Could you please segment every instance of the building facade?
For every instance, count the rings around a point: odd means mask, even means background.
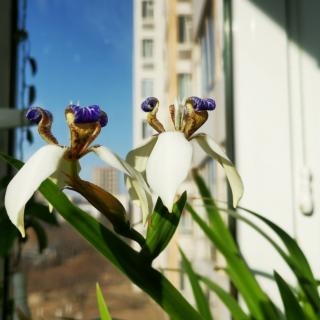
[[[115,168],[109,167],[95,167],[92,172],[92,179],[93,183],[112,194],[117,195],[119,194],[119,176],[118,172]]]

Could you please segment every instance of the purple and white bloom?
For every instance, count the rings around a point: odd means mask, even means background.
[[[79,159],[90,152],[96,153],[104,162],[130,176],[134,184],[135,193],[141,197],[144,202],[147,197],[146,193],[148,189],[141,175],[127,163],[109,149],[103,146],[91,146],[91,144],[101,131],[101,128],[107,125],[108,119],[107,114],[101,110],[99,106],[95,105],[84,107],[70,104],[65,110],[65,115],[67,123],[70,129],[70,146],[61,146],[51,132],[53,118],[50,112],[39,107],[30,108],[27,113],[26,116],[30,121],[37,124],[39,133],[48,144],[42,147],[27,161],[10,182],[7,188],[5,196],[5,206],[9,217],[12,222],[19,230],[23,237],[25,236],[24,221],[24,210],[27,202],[45,179],[50,178],[61,188],[72,185],[72,179],[79,178],[78,174],[80,170]]]
[[[145,176],[146,180],[154,194],[160,197],[162,201],[167,208],[171,212],[179,187],[186,178],[192,165],[193,148],[190,141],[193,140],[211,157],[218,161],[224,169],[232,191],[233,197],[233,205],[236,207],[243,194],[243,185],[240,177],[234,165],[224,153],[222,149],[211,137],[204,133],[194,133],[208,120],[208,111],[215,110],[216,104],[213,99],[203,99],[196,97],[187,98],[184,106],[178,106],[172,105],[167,109],[159,108],[159,102],[157,98],[149,97],[142,103],[141,107],[147,114],[147,120],[150,126],[155,129],[158,133],[152,137],[142,146],[129,152],[126,159],[128,163]],[[127,180],[127,185],[131,185],[130,176]]]

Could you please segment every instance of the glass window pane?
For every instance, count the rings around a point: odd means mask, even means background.
[[[189,16],[184,15],[180,15],[179,17],[178,15],[178,42],[181,43],[186,43],[191,42],[192,33],[192,29],[191,28],[192,24],[191,17]]]
[[[178,77],[178,97],[181,101],[182,100],[188,97],[191,93],[191,75],[189,74],[179,74]]]
[[[204,30],[203,34],[201,38],[201,51],[202,61],[203,87],[203,91],[205,92],[211,89],[213,85],[214,77],[214,27],[212,17],[208,16],[205,20]]]
[[[153,1],[142,1],[142,17],[145,18],[152,18],[153,16]]]
[[[151,58],[153,55],[153,40],[149,39],[144,39],[142,45],[142,56],[145,58]]]
[[[142,99],[147,98],[145,97],[153,96],[153,80],[151,79],[143,79],[141,85],[141,93]]]

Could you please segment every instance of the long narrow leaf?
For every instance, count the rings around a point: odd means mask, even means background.
[[[234,320],[248,320],[250,319],[244,312],[236,300],[226,291],[207,277],[201,276],[198,275],[199,279],[204,283],[208,286],[207,287],[215,293],[228,309],[232,316]]]
[[[43,226],[35,219],[30,217],[29,221],[28,219],[28,224],[34,231],[37,238],[38,243],[38,247],[39,253],[41,253],[46,249],[48,245],[48,241],[46,232]]]
[[[15,240],[19,238],[19,233],[17,229],[10,221],[4,208],[0,208],[0,228],[1,232],[0,241],[0,256],[3,257],[9,254],[10,251],[15,241]],[[1,300],[1,295],[0,298]]]
[[[199,313],[203,316],[204,319],[212,320],[213,319],[211,314],[209,301],[208,300],[203,291],[200,285],[198,278],[196,274],[193,270],[192,266],[190,262],[184,253],[180,248],[179,250],[181,255],[182,261],[182,266],[184,270],[187,274],[192,288],[193,293]]]
[[[302,320],[306,319],[305,315],[302,310],[297,299],[291,290],[289,286],[281,276],[276,272],[274,272],[274,276],[279,289],[282,300],[284,305],[286,318],[288,320]]]
[[[312,272],[308,263],[301,250],[298,246],[294,239],[292,239],[287,233],[284,237],[284,231],[279,227],[267,219],[261,216],[257,214],[256,218],[263,218],[263,222],[268,221],[271,225],[276,227],[274,231],[280,229],[280,233],[283,237],[284,245],[287,237],[291,238],[289,247],[287,247],[289,254],[288,254],[264,231],[255,223],[234,211],[222,208],[221,211],[224,211],[235,218],[244,222],[250,226],[254,229],[267,240],[276,250],[288,265],[291,269],[295,275],[299,283],[304,295],[307,302],[311,304],[314,312],[317,314],[320,314],[319,309],[317,305],[317,298],[318,294],[317,289],[317,280],[313,276]],[[301,266],[298,257],[302,257],[303,254],[304,259],[303,257],[301,261]],[[311,275],[309,272],[304,273],[303,269],[311,271]],[[300,253],[296,257],[295,254],[296,250]],[[293,260],[293,256],[295,257]]]
[[[224,256],[227,262],[227,271],[231,279],[243,297],[250,311],[255,318],[260,319],[277,319],[278,314],[274,305],[261,288],[254,276],[252,274],[248,266],[243,258],[240,254],[230,250],[226,243],[218,236],[215,229],[209,227],[206,223],[188,203],[187,205],[187,209],[191,214],[194,220],[200,227],[207,236]]]
[[[186,314],[190,320],[201,319],[200,315],[183,297],[167,279],[159,272],[148,265],[142,260],[137,252],[124,242],[111,231],[103,226],[91,216],[74,205],[67,197],[53,182],[47,179],[40,185],[40,191],[45,197],[56,209],[83,237],[115,266],[151,297],[174,319],[185,319]],[[6,155],[0,153],[0,156],[16,168],[20,168],[23,163]]]
[[[112,320],[107,306],[105,301],[100,287],[98,283],[96,285],[96,293],[98,306],[101,319],[102,320]]]
[[[154,211],[151,216],[147,231],[147,235],[145,244],[140,253],[146,260],[150,262],[156,258],[166,247],[169,243],[176,230],[177,227],[186,202],[187,197],[186,191],[174,205],[172,212],[169,212],[167,208],[163,204],[160,198],[158,200],[155,207]]]
[[[288,264],[296,276],[302,289],[312,305],[316,313],[320,316],[320,299],[319,294],[317,288],[317,281],[314,276],[310,266],[304,254],[300,248],[295,240],[290,235],[277,225],[271,221],[255,212],[244,208],[240,208],[243,210],[253,215],[270,227],[279,237],[282,241],[288,251],[289,254],[287,259],[285,259]]]
[[[213,198],[212,197],[210,191],[206,185],[203,179],[196,170],[192,170],[193,177],[196,184],[199,192],[203,200],[204,205],[211,228],[214,229],[218,237],[220,237],[227,244],[229,248],[235,252],[238,252],[238,249],[233,238],[221,216]]]

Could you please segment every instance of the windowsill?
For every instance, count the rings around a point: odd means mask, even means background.
[[[182,50],[191,50],[192,48],[192,42],[190,41],[182,43],[178,43],[178,47],[177,45],[179,51]]]
[[[142,27],[145,29],[153,29],[154,27],[154,23],[153,19],[151,20],[147,19],[147,20],[142,21]]]

